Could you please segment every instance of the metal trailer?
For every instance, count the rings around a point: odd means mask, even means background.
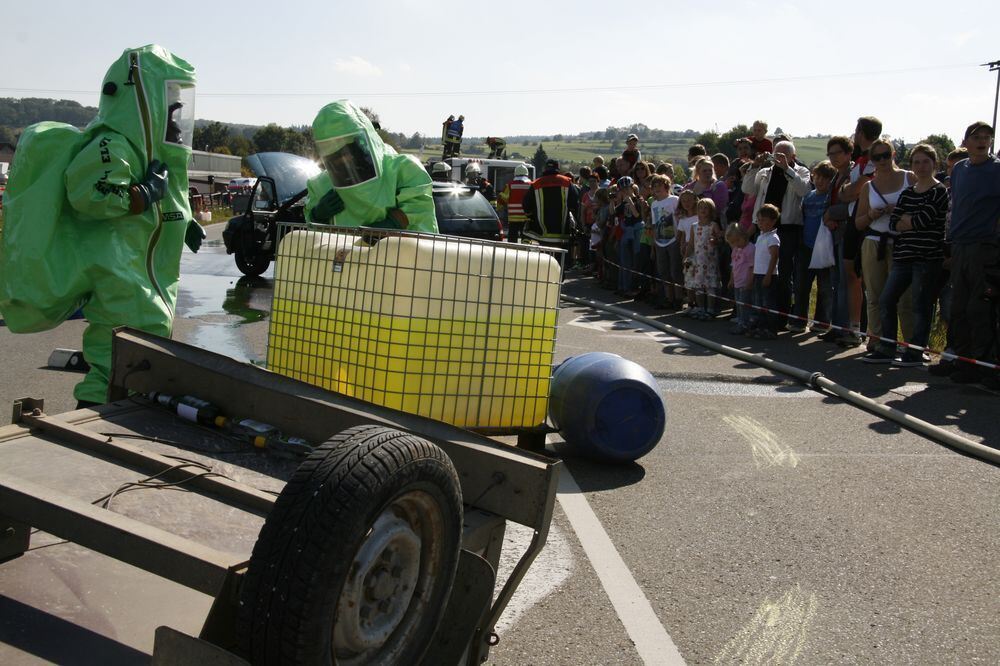
[[[0,428],[0,563],[15,559],[30,549],[32,530],[40,530],[214,597],[198,638],[163,626],[156,629],[153,664],[314,662],[319,663],[404,663],[449,664],[480,664],[497,638],[492,630],[525,573],[545,543],[553,509],[560,463],[451,425],[346,397],[207,351],[130,329],[115,332],[109,405],[52,416],[44,414],[42,401],[26,398],[14,402],[12,425]],[[434,493],[410,490],[361,519],[367,508],[339,518],[344,523],[310,528],[310,519],[335,512],[325,505],[295,514],[309,498],[328,491],[302,477],[304,467],[335,469],[353,455],[360,468],[384,464],[369,455],[399,441],[442,452],[455,469],[460,490],[460,548],[450,561],[447,542],[428,556],[430,545],[443,542],[427,526],[459,519],[420,504]],[[296,467],[252,452],[226,464],[217,455],[189,451],[218,451],[217,435],[134,396],[155,391],[195,395],[225,410],[230,406],[309,442],[329,442]],[[507,520],[533,529],[533,538],[507,579],[498,585],[496,575]],[[292,549],[304,547],[296,535],[312,529],[307,539],[323,541],[342,553],[337,562],[295,561]],[[191,492],[124,494],[138,475]],[[309,630],[295,634],[288,618],[313,612]],[[102,504],[115,500],[115,511],[87,500],[108,490]],[[296,653],[293,647],[312,636],[326,637]],[[380,446],[358,442],[375,432]],[[327,604],[309,606],[296,592]],[[258,541],[250,558],[244,551],[253,538]],[[306,570],[313,565],[322,571],[309,578]],[[267,479],[278,493],[259,488]],[[168,442],[193,444],[179,451]]]

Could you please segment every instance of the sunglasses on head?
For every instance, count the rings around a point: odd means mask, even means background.
[[[870,158],[872,162],[879,162],[884,160],[891,159],[891,152],[883,152],[885,153],[872,154]]]

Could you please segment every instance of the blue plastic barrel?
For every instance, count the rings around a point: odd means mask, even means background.
[[[618,462],[633,461],[651,451],[662,437],[666,422],[666,410],[656,382],[650,372],[636,363],[611,353],[593,352],[569,358],[555,368],[551,385],[549,412],[551,419],[569,445],[584,454],[603,461]]]

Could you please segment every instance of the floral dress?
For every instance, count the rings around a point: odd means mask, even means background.
[[[720,279],[716,246],[710,242],[714,225],[707,225],[697,224],[690,230],[693,236],[694,248],[693,252],[685,263],[685,287],[693,289],[717,289],[720,285]]]

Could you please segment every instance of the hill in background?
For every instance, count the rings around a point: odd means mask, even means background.
[[[614,127],[571,135],[520,135],[506,137],[508,159],[534,161],[540,145],[547,157],[557,159],[564,170],[576,170],[599,154],[607,160],[621,154],[628,134],[638,134],[644,159],[656,162],[669,161],[677,165],[686,165],[687,148],[696,143],[704,145],[710,154],[721,152],[731,157],[735,156],[734,139],[749,134],[747,126],[738,125],[725,132],[685,130],[664,130],[636,123],[623,127]],[[315,157],[310,126],[283,127],[273,123],[263,126],[196,120],[194,143],[196,149],[243,156],[262,151],[279,151]],[[75,101],[40,98],[0,98],[0,142],[15,143],[23,127],[42,121],[57,121],[83,127],[97,114],[97,107],[84,106]],[[416,156],[424,162],[440,159],[442,148],[439,135],[406,134],[383,128],[379,132],[385,141],[399,150]],[[825,158],[827,136],[817,135],[808,137],[793,137],[801,161],[809,166]],[[488,152],[484,137],[466,136],[462,144],[462,156],[484,157]],[[955,146],[947,136],[940,134],[921,139],[934,145],[942,157]],[[902,164],[907,164],[906,148],[913,145],[898,138],[894,140]],[[379,116],[373,109],[362,108],[375,122]]]

